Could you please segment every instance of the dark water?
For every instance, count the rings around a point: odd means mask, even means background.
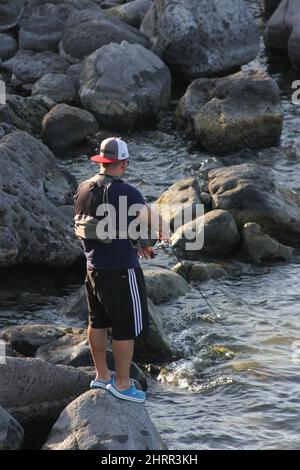
[[[233,264],[235,269],[229,279],[202,283],[202,289],[211,302],[218,317],[213,314],[195,291],[162,307],[163,320],[172,341],[182,352],[184,359],[166,366],[157,379],[150,380],[150,388],[147,406],[153,421],[170,449],[295,449],[300,447],[300,377],[300,356],[297,352],[297,342],[300,350],[300,291],[299,286],[300,256],[296,255],[291,263],[268,267]],[[151,200],[180,178],[193,174],[202,175],[213,167],[250,161],[257,162],[274,169],[280,182],[300,194],[300,107],[291,103],[291,82],[300,78],[285,62],[275,66],[269,63],[262,44],[261,54],[257,62],[275,78],[281,89],[285,118],[281,146],[269,149],[245,151],[221,158],[191,149],[189,144],[174,132],[169,124],[169,115],[164,116],[157,129],[124,136],[128,140],[132,156],[127,179],[134,184]],[[33,322],[71,324],[70,320],[57,315],[57,307],[62,297],[77,288],[76,281],[47,285],[40,283],[33,285],[29,280],[17,294],[0,289],[1,300],[0,325]],[[93,174],[95,168],[83,154],[69,156],[63,163],[80,181]],[[260,25],[260,9],[256,0],[248,0]],[[173,264],[173,260],[156,258],[155,262]]]

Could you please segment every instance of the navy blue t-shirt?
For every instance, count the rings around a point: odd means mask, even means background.
[[[87,261],[87,267],[99,270],[119,270],[139,267],[139,262],[137,253],[137,249],[132,247],[131,243],[126,239],[113,239],[111,243],[106,243],[96,240],[83,240],[82,242]],[[144,198],[138,190],[129,184],[118,181],[116,181],[109,187],[108,194],[108,202],[116,208],[117,221],[119,216],[119,196],[127,196],[127,206],[129,207],[134,204],[140,204],[145,205]],[[127,216],[128,225],[135,217],[133,216]]]

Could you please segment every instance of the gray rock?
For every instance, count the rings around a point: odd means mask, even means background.
[[[19,450],[22,446],[23,441],[24,437],[24,431],[22,427],[5,409],[0,406],[0,450]]]
[[[10,346],[20,353],[26,356],[33,356],[35,352],[39,347],[63,336],[67,333],[63,328],[54,325],[36,324],[32,325],[18,325],[9,327],[1,330],[0,333],[0,338],[4,339]]]
[[[23,13],[24,9],[24,0],[1,0],[0,11],[0,32],[8,30],[16,26]]]
[[[299,244],[300,222],[300,198],[293,192],[288,190],[277,183],[272,169],[263,167],[259,165],[247,163],[246,164],[223,167],[210,171],[208,175],[209,190],[212,196],[214,208],[228,210],[234,217],[241,230],[246,222],[257,222],[262,228],[263,232],[274,237],[280,242],[294,245]]]
[[[299,0],[282,0],[280,4],[267,23],[265,34],[265,39],[267,47],[272,50],[287,51],[290,59],[292,63],[296,68],[300,68],[300,7]]]
[[[156,200],[155,205],[166,223],[170,224],[173,231],[174,229],[174,225],[178,228],[182,223],[185,212],[185,210],[188,216],[189,211],[194,218],[197,214],[197,205],[201,203],[201,188],[198,179],[193,177],[192,177],[179,180],[170,187]]]
[[[51,431],[51,432],[42,450],[161,450],[166,448],[151,421],[145,407],[141,404],[119,400],[103,390],[91,390],[73,401],[61,414]]]
[[[64,73],[68,67],[68,63],[56,53],[51,51],[37,52],[26,50],[19,49],[15,56],[1,64],[1,67],[13,73],[18,81],[24,84],[33,83],[43,76],[50,73]]]
[[[256,263],[274,262],[290,260],[293,254],[294,250],[293,248],[281,244],[269,236],[263,233],[260,226],[255,223],[246,223],[243,228],[243,247],[250,259]]]
[[[190,280],[191,281],[206,281],[210,279],[217,279],[228,276],[228,272],[221,264],[215,263],[211,263],[195,262],[191,261],[183,260],[182,264],[178,262],[171,270]]]
[[[124,4],[118,5],[109,9],[106,9],[105,13],[108,15],[117,17],[122,21],[136,28],[140,27],[141,23],[147,12],[152,5],[153,1],[151,0],[134,0],[128,2]]]
[[[54,5],[48,2],[47,4],[32,8],[25,13],[27,17],[22,20],[19,32],[19,45],[20,49],[29,49],[35,51],[57,51],[59,42],[61,39],[62,33],[66,20],[71,14],[73,10],[71,6],[64,3],[60,5]]]
[[[151,300],[155,305],[158,305],[169,301],[184,295],[190,290],[188,283],[178,275],[168,269],[158,268],[154,268],[152,269],[148,269],[144,271],[145,278],[147,290],[147,294]]]
[[[0,59],[4,60],[4,61],[15,55],[16,52],[18,47],[17,44],[16,40],[11,36],[7,34],[1,33],[0,34]]]
[[[125,39],[128,43],[139,44],[146,47],[150,47],[148,39],[144,35],[134,28],[113,17],[110,17],[100,12],[98,13],[85,10],[84,11],[74,12],[67,21],[65,26],[60,47],[60,53],[72,63],[81,61],[90,54],[103,46],[112,42],[116,43],[120,43]]]
[[[46,74],[36,82],[33,86],[32,91],[32,95],[43,95],[48,97],[57,103],[65,103],[70,104],[75,101],[76,95],[74,82],[70,76],[65,74]]]
[[[1,168],[0,181],[0,223],[1,227],[0,238],[1,249],[0,254],[0,267],[13,265],[24,262],[44,264],[55,266],[69,266],[81,256],[82,251],[78,241],[74,238],[71,226],[72,221],[67,220],[56,207],[72,203],[72,197],[77,185],[75,179],[65,170],[58,166],[54,156],[48,148],[39,141],[25,132],[11,132],[1,140],[0,151],[0,164]]]
[[[146,15],[141,25],[141,31],[150,39],[153,51],[157,54],[178,73],[186,79],[191,80],[195,78],[225,74],[249,62],[256,57],[259,50],[259,33],[248,7],[243,0],[228,0],[224,3],[217,0],[169,0],[156,0]]]
[[[5,365],[0,363],[0,401],[3,407],[17,419],[22,426],[27,425],[37,419],[50,418],[56,418],[65,406],[76,397],[87,390],[89,387],[90,380],[89,376],[80,370],[74,368],[46,363],[35,358],[25,359],[8,357]]]
[[[198,79],[191,84],[177,106],[174,117],[174,123],[181,128],[198,143],[209,151],[216,153],[222,153],[249,147],[264,147],[278,144],[281,135],[283,118],[280,91],[275,81],[260,69],[243,71],[224,78],[212,79]]]
[[[234,218],[228,211],[222,210],[213,210],[184,225],[175,232],[172,237],[172,244],[174,248],[178,248],[184,253],[186,257],[198,257],[203,255],[217,257],[225,257],[232,253],[238,246],[240,242],[240,236]],[[197,239],[193,241],[196,232]]]
[[[52,148],[65,148],[72,145],[75,145],[83,141],[87,136],[95,134],[99,129],[96,119],[92,114],[85,110],[64,104],[61,103],[55,106],[48,114],[44,116],[42,123],[43,131],[43,137],[46,143]]]
[[[159,111],[167,107],[170,95],[170,74],[168,69],[162,61],[149,50],[138,44],[132,44],[124,41],[120,44],[112,43],[102,47],[89,56],[85,61],[84,70],[81,75],[80,80],[82,84],[79,93],[83,107],[92,112],[96,117],[100,125],[106,128],[127,129],[139,128],[152,122],[156,117]]]
[[[55,106],[55,102],[44,96],[25,97],[17,95],[7,95],[6,105],[0,105],[0,120],[19,129],[27,132],[36,136],[40,136],[42,133],[42,118]]]

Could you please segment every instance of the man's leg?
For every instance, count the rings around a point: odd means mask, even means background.
[[[115,364],[116,374],[116,388],[120,390],[124,390],[128,389],[131,385],[130,380],[130,368],[132,360],[134,349],[134,340],[123,340],[119,341],[117,340],[113,340],[112,345]]]
[[[88,338],[91,351],[96,370],[96,380],[110,381],[111,376],[107,366],[106,356],[107,344],[107,329],[96,329],[89,326],[88,329]]]

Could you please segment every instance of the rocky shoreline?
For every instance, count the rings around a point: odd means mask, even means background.
[[[183,133],[196,147],[221,155],[241,149],[269,147],[279,144],[283,119],[279,88],[272,78],[255,66],[239,70],[255,58],[258,52],[260,35],[244,0],[231,0],[220,9],[217,1],[199,0],[176,2],[172,0],[136,0],[129,2],[118,0],[67,0],[60,2],[53,0],[15,0],[4,4],[0,24],[0,75],[5,81],[7,91],[6,104],[0,104],[0,245],[0,269],[27,263],[52,267],[67,267],[82,260],[82,250],[72,231],[72,196],[77,184],[75,177],[59,165],[55,154],[78,144],[89,145],[107,132],[130,131],[153,126],[170,104],[173,80],[186,83],[185,92],[176,105],[173,117],[174,128]],[[0,365],[0,418],[1,428],[0,449],[20,449],[24,444],[48,449],[165,449],[145,410],[141,413],[137,405],[128,405],[120,439],[109,441],[115,430],[119,403],[105,394],[87,391],[93,371],[87,369],[92,363],[84,332],[50,325],[7,327],[0,334],[7,346],[7,365]],[[198,251],[185,252],[182,226],[173,236],[173,245],[185,259],[184,263],[191,279],[201,281],[228,275],[222,261],[237,257],[258,264],[290,260],[300,241],[300,199],[295,193],[277,183],[275,175],[258,163],[247,162],[210,170],[205,181],[193,178],[179,180],[158,198],[157,205],[181,203],[191,207],[203,203],[206,212],[196,224],[205,234],[204,248]],[[136,344],[135,360],[138,364],[167,362],[178,356],[162,326],[160,310],[164,302],[185,294],[189,288],[180,265],[172,270],[156,269],[145,271],[151,315],[151,329],[149,339]],[[265,40],[268,48],[288,55],[294,67],[299,67],[300,37],[294,0],[265,1],[266,12],[273,13],[266,25]],[[85,294],[81,288],[60,307],[66,316],[86,317]],[[132,375],[145,389],[147,377],[137,365],[133,364]],[[100,419],[105,423],[100,434],[95,428]],[[139,423],[135,433],[131,432],[130,420]],[[278,39],[281,35],[289,37],[288,43]],[[85,429],[76,421],[89,422]],[[73,418],[66,423],[66,412]],[[42,438],[36,437],[43,428]],[[94,415],[95,406],[100,413]]]

